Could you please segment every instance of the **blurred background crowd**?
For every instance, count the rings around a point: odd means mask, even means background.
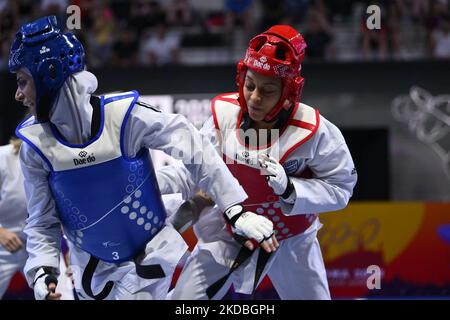
[[[448,0],[229,0],[138,0],[134,1],[114,0],[39,0],[0,0],[0,69],[6,69],[11,40],[21,24],[44,15],[57,15],[65,22],[66,10],[71,4],[81,7],[81,29],[75,31],[87,49],[88,67],[123,67],[139,65],[154,65],[181,64],[185,65],[226,64],[235,62],[241,57],[249,38],[274,24],[285,23],[291,24],[303,34],[308,45],[307,60],[312,61],[370,61],[436,59],[450,59],[450,12]],[[366,8],[374,4],[381,8],[381,29],[373,32],[367,29],[365,22],[368,16]]]

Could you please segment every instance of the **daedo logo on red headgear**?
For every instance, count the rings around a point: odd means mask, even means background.
[[[270,70],[270,66],[267,62],[267,57],[263,56],[258,60],[254,59],[253,62],[253,66],[267,71]]]

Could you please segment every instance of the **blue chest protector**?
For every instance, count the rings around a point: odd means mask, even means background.
[[[102,121],[99,132],[93,139],[82,145],[71,145],[63,141],[53,126],[48,123],[36,123],[28,124],[27,120],[18,127],[17,134],[40,154],[50,167],[49,183],[64,230],[70,241],[80,248],[103,261],[118,263],[131,260],[140,253],[164,224],[166,216],[150,155],[149,150],[144,148],[133,158],[129,158],[124,155],[123,134],[130,113],[138,97],[137,91],[123,94],[101,97],[101,115]],[[43,143],[43,135],[50,143]]]

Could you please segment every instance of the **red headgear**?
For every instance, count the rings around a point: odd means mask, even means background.
[[[271,121],[276,117],[283,107],[287,109],[294,103],[299,102],[301,93],[304,83],[304,78],[300,75],[302,61],[305,53],[306,44],[302,36],[294,29],[287,25],[276,25],[251,39],[244,60],[240,60],[237,67],[237,82],[239,89],[239,101],[242,108],[247,112],[247,105],[244,96],[243,91],[246,73],[248,69],[255,71],[267,76],[278,77],[282,79],[283,83],[283,91],[280,99],[273,109],[265,117],[264,121]]]

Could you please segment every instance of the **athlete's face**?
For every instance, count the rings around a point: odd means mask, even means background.
[[[25,106],[28,107],[32,115],[36,116],[36,92],[33,77],[27,73],[22,69],[21,69],[16,72],[17,88],[15,95],[15,99],[20,102]]]
[[[273,109],[280,99],[282,92],[282,82],[280,78],[266,76],[248,69],[246,74],[244,86],[244,95],[250,118],[255,121],[262,121],[269,112]]]

